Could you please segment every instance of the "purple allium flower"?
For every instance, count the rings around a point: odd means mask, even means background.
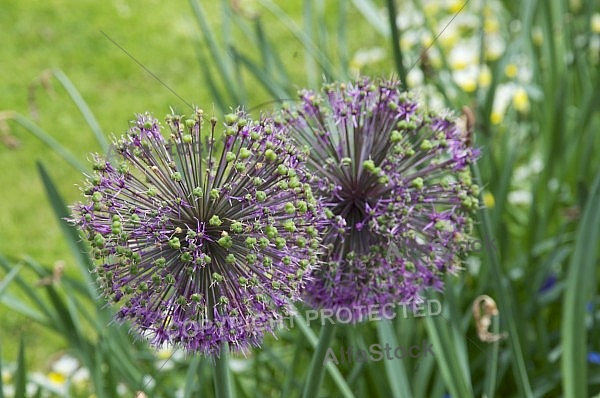
[[[203,112],[199,109],[192,119],[170,114],[165,120],[171,132],[169,142],[162,137],[160,123],[147,114],[138,116],[127,135],[114,142],[120,163],[95,156],[94,175],[88,178],[89,186],[85,188],[86,201],[73,206],[73,222],[83,230],[98,263],[97,270],[98,281],[106,297],[120,305],[117,320],[131,320],[135,328],[155,345],[176,344],[190,351],[213,355],[226,343],[234,350],[244,350],[259,344],[265,332],[272,332],[290,309],[291,302],[299,299],[310,269],[316,262],[316,250],[319,246],[319,207],[312,195],[303,166],[306,155],[296,150],[274,127],[270,118],[252,122],[243,112],[226,115],[222,142],[215,141],[216,119],[210,120],[208,137],[204,132]]]
[[[311,305],[336,311],[351,309],[353,321],[363,319],[375,305],[408,303],[419,298],[419,293],[428,287],[441,290],[444,274],[457,272],[471,241],[472,220],[468,214],[478,206],[478,188],[472,181],[468,165],[478,157],[478,152],[467,145],[462,132],[450,116],[435,115],[425,109],[408,94],[400,91],[398,81],[362,79],[352,83],[325,85],[321,93],[300,91],[300,105],[284,109],[279,122],[282,128],[294,137],[299,145],[309,150],[308,164],[314,176],[311,180],[314,195],[327,201],[330,223],[322,241],[328,247],[323,266],[312,271],[313,280],[307,285],[307,299]]]

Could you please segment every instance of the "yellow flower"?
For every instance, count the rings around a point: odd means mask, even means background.
[[[522,113],[528,113],[530,105],[527,93],[522,87],[518,87],[513,96],[513,105],[516,110]]]
[[[544,40],[544,35],[542,29],[538,26],[534,27],[533,27],[531,32],[532,36],[532,40],[534,45],[538,46],[538,47],[542,45]]]
[[[592,15],[591,20],[591,28],[592,32],[596,33],[600,33],[600,13],[596,13]]]
[[[427,32],[421,36],[421,44],[424,48],[428,48],[433,44],[434,40],[432,36],[429,32]]]
[[[8,384],[10,383],[12,379],[12,375],[10,372],[6,371],[2,371],[1,377],[3,383]]]
[[[489,18],[493,17],[495,12],[493,8],[488,5],[485,5],[483,8],[483,15],[488,18]]]
[[[499,23],[497,19],[493,18],[485,18],[484,25],[484,31],[487,33],[495,33],[499,31]]]
[[[501,123],[503,121],[503,117],[504,115],[500,112],[496,111],[492,111],[490,118],[491,123],[496,125]]]
[[[413,44],[412,40],[404,36],[402,36],[400,40],[400,46],[401,50],[406,51],[410,50]]]
[[[47,376],[49,381],[55,384],[61,385],[65,383],[67,378],[66,377],[63,373],[56,372],[52,371]]]
[[[448,9],[448,11],[454,14],[458,13],[463,7],[465,5],[464,1],[460,0],[454,0],[449,4]]]
[[[494,207],[495,203],[495,201],[494,197],[492,193],[488,191],[485,191],[482,196],[483,202],[485,206],[485,207],[490,208]]]
[[[478,83],[480,87],[486,88],[490,86],[492,79],[492,75],[490,70],[488,66],[484,64],[480,71],[478,78]]]
[[[471,93],[475,91],[477,87],[476,82],[472,80],[468,80],[470,81],[463,82],[462,84],[459,84],[462,90],[466,92],[467,93]]]
[[[580,0],[570,0],[569,5],[570,11],[576,13],[580,11],[582,7],[582,1]]]
[[[170,358],[173,354],[173,350],[169,348],[166,348],[158,350],[157,355],[158,358],[162,360],[166,360]]]
[[[518,68],[516,64],[512,63],[506,65],[504,70],[505,74],[508,78],[513,79],[517,76],[518,72]]]
[[[454,46],[458,41],[460,37],[459,36],[456,32],[448,32],[448,34],[442,34],[438,39],[443,48],[448,48]]]
[[[423,8],[424,14],[428,17],[434,17],[436,13],[437,13],[439,9],[439,5],[437,1],[429,1],[424,4]]]

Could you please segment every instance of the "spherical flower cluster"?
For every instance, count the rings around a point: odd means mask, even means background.
[[[280,122],[282,128],[310,151],[308,164],[313,172],[313,193],[324,200],[330,222],[322,240],[328,250],[323,257],[324,265],[312,271],[313,278],[307,287],[307,301],[314,306],[337,311],[341,308],[352,308],[355,322],[365,317],[367,308],[388,303],[405,303],[415,299],[426,288],[442,289],[445,274],[457,271],[470,243],[469,234],[472,228],[470,212],[478,207],[478,188],[471,180],[469,165],[477,156],[477,151],[468,146],[461,130],[451,118],[429,113],[407,94],[401,92],[397,81],[374,81],[364,78],[353,83],[324,85],[322,94],[302,90],[300,105],[283,111]]]
[[[85,189],[86,201],[73,206],[73,222],[83,230],[98,263],[97,278],[105,296],[120,305],[116,319],[132,321],[135,328],[155,345],[175,344],[191,351],[217,355],[225,344],[236,350],[243,350],[259,344],[265,332],[272,332],[277,323],[290,309],[290,303],[299,299],[306,281],[307,273],[316,262],[316,252],[319,247],[320,208],[313,197],[303,165],[306,155],[293,148],[286,138],[276,131],[271,120],[253,121],[241,112],[226,115],[222,141],[215,140],[216,118],[209,121],[210,134],[202,134],[206,128],[201,109],[191,118],[175,115],[167,116],[166,123],[171,131],[169,141],[162,137],[160,123],[147,114],[138,116],[127,135],[114,142],[120,163],[95,156],[94,173]]]

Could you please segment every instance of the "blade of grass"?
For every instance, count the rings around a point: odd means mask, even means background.
[[[428,387],[432,383],[429,381],[435,366],[435,357],[431,356],[427,356],[418,360],[414,370],[413,384],[414,397],[423,397],[427,396]],[[438,396],[434,394],[431,394],[431,396]]]
[[[210,91],[211,97],[221,111],[223,113],[227,112],[227,103],[226,101],[221,92],[215,83],[216,79],[211,70],[209,66],[208,58],[205,54],[199,43],[196,43],[194,47],[196,52],[196,56],[199,64],[202,69],[202,74],[204,78],[204,82]]]
[[[101,148],[103,153],[108,152],[109,144],[100,126],[92,112],[79,92],[67,76],[59,69],[53,69],[52,73],[65,89],[82,114],[93,133],[97,141]]]
[[[25,346],[23,337],[21,336],[19,347],[18,355],[17,366],[15,377],[15,397],[25,397],[26,391],[26,374],[25,351]]]
[[[384,364],[386,372],[388,384],[390,385],[394,397],[409,397],[413,396],[410,386],[409,380],[404,366],[403,361],[391,360],[384,359]],[[382,320],[377,322],[377,328],[379,339],[383,346],[398,347],[399,345],[395,333],[392,322],[388,320]]]
[[[317,346],[313,355],[308,371],[308,375],[305,381],[302,397],[305,398],[312,398],[318,396],[324,373],[324,361],[328,350],[335,335],[336,324],[331,323],[325,323],[321,329]],[[331,362],[328,361],[327,364]]]
[[[213,373],[215,390],[216,396],[220,398],[228,398],[233,397],[231,380],[230,371],[228,364],[228,358],[229,354],[228,352],[228,348],[225,344],[221,349],[220,355],[215,359],[216,365],[213,369]]]
[[[510,283],[504,275],[503,275],[497,251],[490,245],[484,245],[487,256],[489,260],[492,279],[496,282],[500,310],[506,315],[504,318],[507,322],[511,351],[514,361],[514,366],[513,370],[520,395],[529,397],[533,395],[531,389],[516,321],[516,316],[514,312],[514,296]],[[495,236],[493,232],[490,216],[487,208],[482,208],[479,212],[481,223],[478,225],[480,229],[480,236],[486,237],[491,242],[495,242]],[[482,187],[482,180],[480,171],[477,165],[473,165],[473,173],[478,184]],[[483,204],[483,198],[479,199]]]
[[[1,343],[0,346],[0,398],[4,398],[3,377],[2,378],[3,373],[2,368],[2,360]]]
[[[234,54],[231,53],[231,49],[234,48],[235,40],[235,36],[231,26],[235,26],[240,28],[246,37],[251,37],[244,31],[248,31],[246,23],[241,23],[240,19],[234,20],[234,15],[229,2],[225,1],[221,1],[221,21],[220,25],[221,29],[221,37],[223,42],[221,46],[224,52],[223,56],[224,62],[229,62],[231,73],[231,77],[234,81],[236,89],[235,95],[237,99],[235,103],[237,105],[247,105],[248,103],[246,87],[243,78],[240,65]]]
[[[287,93],[284,91],[278,83],[274,82],[272,77],[265,71],[255,63],[243,55],[239,53],[234,49],[231,50],[235,52],[235,56],[263,85],[269,92],[273,96],[276,98],[284,98],[288,97]]]
[[[306,0],[302,2],[303,18],[302,16],[303,24],[303,30],[306,34],[309,40],[313,41],[312,35],[314,31],[312,16],[312,4],[313,0]],[[305,55],[305,74],[307,77],[308,85],[311,87],[315,87],[317,84],[317,73],[315,61],[311,55],[309,51]]]
[[[338,12],[338,20],[336,32],[336,37],[337,51],[340,62],[344,75],[349,76],[349,72],[348,68],[349,62],[349,55],[347,35],[347,25],[348,7],[347,2],[341,1],[339,5]]]
[[[282,391],[281,395],[282,397],[291,396],[291,392],[294,386],[294,383],[298,367],[301,365],[301,356],[304,349],[304,346],[300,340],[295,345],[295,347],[291,367],[287,370],[287,374],[281,390]]]
[[[80,348],[84,346],[82,340],[83,334],[75,320],[76,315],[71,312],[64,298],[59,293],[55,287],[51,284],[47,284],[44,288],[48,297],[50,300],[50,304],[56,316],[57,321],[55,326],[57,331],[70,341],[70,343]],[[26,258],[26,264],[42,278],[49,276],[49,273],[39,264],[30,258]]]
[[[471,379],[470,365],[468,355],[467,341],[465,337],[469,325],[470,315],[463,315],[461,309],[460,298],[464,296],[460,293],[464,292],[464,284],[457,279],[450,277],[446,284],[444,298],[450,317],[445,320],[449,320],[451,328],[450,331],[453,338],[452,346],[455,347],[455,351],[458,359],[456,364],[468,386],[471,386],[473,383]],[[470,345],[474,344],[471,340]]]
[[[348,398],[353,398],[354,395],[344,379],[338,368],[334,366],[333,362],[328,361],[326,365],[327,370],[339,389],[342,396]],[[317,347],[318,339],[314,332],[310,328],[300,314],[296,314],[293,319],[294,319],[294,324],[297,325],[306,338],[308,342],[313,349]]]
[[[400,46],[400,35],[399,31],[397,27],[396,20],[397,13],[396,11],[395,0],[387,0],[388,19],[388,23],[390,28],[391,34],[391,43],[394,60],[397,72],[401,83],[403,88],[406,89],[406,79],[407,73],[405,67],[403,63],[403,59],[402,52]]]
[[[102,369],[103,359],[100,350],[95,350],[92,360],[94,361],[94,365],[90,367],[90,373],[93,385],[94,385],[95,393],[99,398],[103,398],[107,397],[104,385],[104,381]]]
[[[43,323],[50,325],[55,325],[58,321],[54,316],[50,308],[46,303],[46,301],[42,299],[36,290],[32,289],[29,283],[25,282],[21,275],[17,275],[14,279],[18,286],[40,311],[46,319]],[[19,310],[24,314],[29,314],[35,317],[35,311],[18,300],[7,294],[1,300],[15,310]],[[0,255],[0,265],[8,272],[12,269],[12,265],[5,258]],[[36,318],[40,319],[39,316]]]
[[[225,85],[226,90],[232,97],[233,104],[241,104],[242,102],[237,93],[238,91],[236,85],[232,76],[233,72],[231,63],[226,61],[226,54],[224,54],[214,37],[212,29],[207,20],[199,0],[190,0],[190,4],[194,13],[196,20],[209,49],[212,58],[211,61],[215,63],[220,73],[219,76],[219,80],[222,80]]]
[[[567,286],[565,291],[561,331],[562,359],[561,363],[563,392],[567,398],[584,397],[588,395],[587,364],[586,360],[587,338],[585,303],[593,297],[596,280],[597,246],[600,236],[600,173],[598,173],[595,180],[578,228],[573,252],[567,274]]]
[[[357,10],[359,11],[375,30],[385,38],[387,38],[390,36],[389,25],[382,19],[377,7],[371,0],[351,0]]]
[[[30,120],[19,114],[15,113],[10,115],[8,117],[16,122],[41,141],[57,154],[71,166],[75,169],[83,173],[87,172],[88,168],[76,158],[73,154],[50,135]]]
[[[278,6],[270,0],[259,0],[259,2],[281,21],[282,24],[287,27],[290,31],[303,45],[310,54],[326,73],[326,75],[334,79],[340,79],[342,76],[336,69],[327,56],[320,50],[306,33],[297,25],[295,21]]]
[[[21,269],[22,269],[23,265],[18,265],[10,270],[10,271],[0,283],[0,297],[2,296],[4,292],[10,284],[13,279],[17,276]]]
[[[0,303],[4,304],[7,307],[12,311],[16,313],[20,314],[28,318],[33,321],[38,323],[44,327],[53,328],[52,321],[45,317],[40,313],[34,310],[29,306],[23,303],[23,300],[15,297],[7,293],[0,299]]]
[[[483,385],[484,386],[485,396],[490,397],[494,397],[496,389],[497,378],[498,374],[498,361],[499,353],[500,341],[492,343],[491,354],[488,354],[486,360],[486,368],[485,377]],[[492,331],[495,335],[499,333],[499,323],[497,319],[493,323],[492,327]]]
[[[183,396],[185,398],[189,398],[193,396],[194,390],[193,391],[194,385],[194,381],[196,378],[198,370],[200,363],[200,358],[197,354],[190,361],[186,376],[185,381]]]
[[[471,386],[463,371],[464,366],[460,366],[460,359],[462,356],[455,344],[455,337],[451,328],[450,324],[459,325],[461,321],[454,319],[448,320],[443,317],[439,316],[428,316],[424,317],[427,332],[435,351],[435,357],[445,385],[448,389],[451,396],[462,397],[475,397]]]
[[[290,84],[290,77],[287,72],[287,69],[277,51],[275,51],[267,39],[262,26],[260,19],[256,19],[256,37],[259,48],[261,52],[262,59],[263,59],[267,68],[266,70],[271,74],[275,72],[279,74],[279,80],[281,83],[277,84],[281,89],[288,88]],[[268,69],[270,65],[270,70]]]
[[[88,296],[95,299],[96,295],[93,282],[89,271],[93,268],[89,258],[86,254],[87,250],[75,228],[66,221],[71,215],[66,206],[65,203],[48,173],[42,163],[37,160],[36,165],[48,199],[59,224],[61,230],[67,241],[68,246],[71,252],[74,257],[79,268],[79,274],[83,277],[88,290]]]

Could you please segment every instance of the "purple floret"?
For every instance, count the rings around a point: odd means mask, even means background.
[[[306,299],[314,307],[337,311],[350,309],[355,322],[367,317],[369,306],[382,306],[389,303],[404,304],[419,300],[419,295],[427,288],[442,290],[444,275],[458,271],[469,245],[472,222],[470,214],[478,205],[478,188],[472,181],[468,165],[478,157],[478,151],[468,146],[453,118],[430,113],[408,94],[401,92],[397,81],[362,78],[352,83],[325,85],[321,93],[300,91],[300,105],[283,110],[279,125],[310,153],[307,162],[313,174],[311,181],[314,194],[325,202],[330,222],[323,239],[328,251],[321,257],[325,265],[311,271],[312,280],[307,286]]]
[[[300,299],[309,272],[316,263],[320,243],[318,231],[323,221],[318,203],[313,198],[304,167],[306,154],[295,149],[285,137],[278,133],[270,119],[250,120],[242,111],[226,115],[221,140],[216,141],[217,120],[204,121],[201,109],[190,118],[176,115],[166,116],[169,139],[163,138],[161,124],[149,115],[138,115],[127,135],[114,142],[118,161],[95,156],[94,174],[89,177],[85,192],[86,200],[74,206],[72,220],[85,234],[97,263],[97,279],[105,297],[119,305],[117,320],[132,321],[133,327],[157,347],[171,344],[208,355],[217,355],[223,345],[228,344],[231,349],[244,351],[260,344],[265,332],[271,332],[292,309],[291,303]]]

